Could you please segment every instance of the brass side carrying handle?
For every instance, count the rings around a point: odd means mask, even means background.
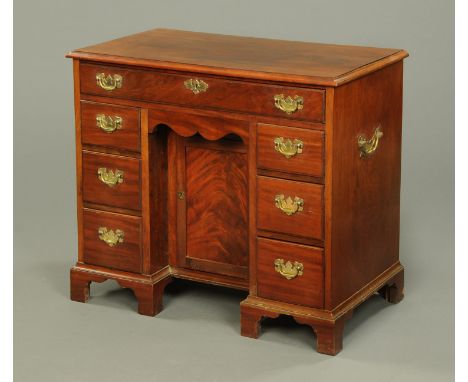
[[[304,200],[296,196],[292,199],[289,195],[286,199],[283,193],[275,196],[275,206],[288,216],[290,216],[300,211],[303,211]]]
[[[98,73],[96,76],[97,85],[101,87],[103,89],[107,91],[111,91],[116,89],[117,88],[121,88],[123,83],[123,78],[122,76],[117,74],[112,75],[108,74],[106,77],[105,73]]]
[[[289,115],[299,110],[303,109],[303,97],[296,95],[294,97],[288,96],[285,98],[283,94],[279,94],[274,96],[275,107]]]
[[[293,264],[289,261],[286,262],[282,259],[278,259],[280,258],[274,260],[275,271],[288,280],[290,280],[303,275],[304,268],[303,264],[296,261],[295,260]]]
[[[111,133],[121,128],[122,126],[122,118],[119,116],[113,116],[115,117],[105,115],[103,114],[98,114],[96,117],[96,122],[97,126],[105,132],[107,133]]]
[[[296,139],[293,140],[289,139],[285,139],[282,137],[278,137],[274,139],[275,150],[281,154],[285,156],[285,158],[289,159],[293,157],[298,154],[301,154],[303,151],[303,141]]]
[[[108,230],[107,227],[99,227],[98,232],[99,239],[103,241],[108,245],[111,247],[113,247],[119,244],[124,242],[124,238],[125,234],[123,230],[117,229],[115,231],[111,230]]]
[[[183,82],[186,89],[191,90],[194,94],[198,94],[206,91],[209,87],[207,83],[202,80],[196,79],[189,79]]]
[[[383,133],[379,125],[375,130],[373,136],[368,140],[362,135],[358,136],[357,140],[358,146],[360,153],[360,158],[365,158],[373,154],[377,149],[379,144],[379,140],[383,137]]]
[[[115,172],[111,170],[107,170],[107,168],[101,167],[103,168],[99,168],[97,173],[98,175],[99,180],[110,187],[114,187],[118,184],[123,183],[124,179],[123,178],[124,172],[120,170],[116,169]]]

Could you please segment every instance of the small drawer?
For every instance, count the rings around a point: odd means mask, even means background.
[[[139,273],[142,269],[141,236],[141,218],[137,217],[112,213],[93,210],[85,209],[83,215],[84,257],[84,262],[88,264],[96,265],[119,270]]]
[[[140,183],[140,160],[132,158],[124,157],[113,155],[93,153],[85,151],[83,153],[83,201],[87,202],[135,210],[141,210]]]
[[[258,155],[257,164],[259,168],[275,170],[284,172],[302,174],[318,177],[323,177],[323,159],[324,151],[323,147],[324,137],[324,133],[316,130],[308,130],[297,128],[278,126],[259,124],[257,132],[257,149]]]
[[[323,186],[315,184],[286,180],[259,176],[257,186],[257,223],[258,229],[263,230],[307,238],[317,239],[321,240],[323,236]]]
[[[80,64],[81,89],[82,93],[111,97],[179,104],[186,106],[203,107],[236,111],[244,113],[265,115],[318,122],[324,122],[324,104],[325,93],[324,89],[288,87],[271,84],[238,81],[221,78],[193,75],[163,73],[157,71],[90,64]]]
[[[140,151],[140,126],[139,109],[134,108],[114,106],[106,104],[92,103],[82,101],[81,105],[82,144],[86,144],[104,146],[138,152]]]
[[[308,246],[261,238],[257,238],[257,290],[258,296],[272,300],[318,308],[323,307],[324,294],[323,289],[324,277],[323,254],[323,250],[319,248]]]

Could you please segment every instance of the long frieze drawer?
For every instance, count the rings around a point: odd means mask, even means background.
[[[275,170],[291,173],[303,174],[318,177],[323,177],[324,157],[324,134],[322,131],[270,125],[263,124],[259,124],[257,132],[257,147],[258,155],[257,164],[259,168]]]
[[[263,230],[296,236],[321,240],[323,237],[323,186],[315,184],[286,180],[259,176],[257,186],[257,223],[258,229]]]
[[[83,201],[87,202],[135,210],[141,210],[140,183],[140,159],[83,151]]]
[[[140,70],[90,64],[80,64],[81,93],[148,101],[164,102],[196,107],[205,107],[230,110],[248,113],[290,118],[318,122],[324,122],[324,101],[325,91],[321,89],[301,88],[237,81],[218,78],[164,73],[150,70]]]
[[[137,152],[140,152],[140,120],[139,109],[135,108],[115,106],[106,104],[94,103],[81,101],[81,107],[82,143],[86,144],[111,147],[121,149]]]
[[[84,263],[131,272],[141,272],[142,267],[141,240],[141,218],[133,216],[124,215],[100,211],[85,209],[83,215],[84,255]]]
[[[258,296],[269,299],[300,305],[318,308],[323,307],[323,301],[324,297],[323,288],[324,277],[323,254],[323,250],[319,248],[308,246],[261,238],[257,238],[257,290]]]

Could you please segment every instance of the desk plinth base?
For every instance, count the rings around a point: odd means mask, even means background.
[[[261,320],[265,317],[276,318],[280,315],[288,315],[294,318],[296,322],[310,326],[316,335],[316,349],[320,354],[335,355],[343,349],[343,335],[345,322],[350,319],[355,308],[374,294],[378,293],[390,303],[398,303],[403,299],[404,279],[404,269],[399,263],[392,267],[332,311],[305,307],[269,300],[254,296],[248,296],[241,304],[241,336],[253,338],[259,338]]]
[[[398,303],[404,298],[404,267],[397,263],[337,307],[331,311],[322,309],[312,308],[264,299],[259,297],[249,295],[241,304],[241,335],[257,339],[260,333],[260,324],[263,317],[275,318],[282,314],[292,316],[296,322],[310,326],[315,333],[317,343],[316,350],[320,353],[331,355],[335,355],[342,350],[344,327],[346,320],[350,319],[355,308],[377,292],[390,303]],[[138,301],[138,313],[143,315],[154,316],[162,310],[162,299],[165,286],[175,277],[180,278],[186,278],[218,285],[223,285],[219,280],[205,279],[202,273],[196,273],[192,275],[178,274],[179,270],[166,267],[152,275],[140,275],[81,264],[77,264],[70,270],[71,292],[72,301],[88,302],[91,281],[100,283],[110,279],[118,282],[121,287],[132,289]],[[234,284],[229,286],[239,289],[245,289],[244,284]]]
[[[162,310],[162,303],[164,288],[172,279],[168,268],[163,269],[157,273],[150,276],[130,274],[131,273],[102,269],[99,267],[94,267],[78,264],[71,269],[70,274],[70,290],[71,300],[84,303],[88,301],[90,293],[90,286],[91,282],[96,282],[100,283],[109,280],[116,280],[121,287],[131,289],[134,293],[138,301],[138,313],[143,315],[154,316]]]

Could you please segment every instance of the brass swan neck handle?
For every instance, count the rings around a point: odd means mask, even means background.
[[[357,140],[358,146],[360,153],[360,157],[365,158],[375,153],[379,145],[379,140],[383,137],[383,133],[380,125],[375,130],[372,137],[370,139],[366,139],[363,135],[358,136]]]

